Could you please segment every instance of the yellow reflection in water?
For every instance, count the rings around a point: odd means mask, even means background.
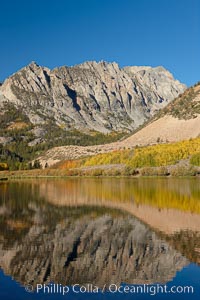
[[[75,179],[55,181],[54,182],[48,181],[40,182],[40,192],[50,201],[61,205],[64,204],[69,204],[82,202],[88,203],[95,202],[100,203],[109,201],[110,202],[121,203],[148,204],[148,205],[160,208],[172,208],[190,212],[200,213],[200,190],[199,179],[122,179],[108,178],[100,179],[86,178],[88,179]]]

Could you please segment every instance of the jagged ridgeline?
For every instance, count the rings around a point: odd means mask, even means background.
[[[3,149],[9,151],[7,157],[12,161],[22,162],[32,159],[42,151],[55,146],[70,145],[87,145],[108,143],[118,140],[127,133],[136,129],[185,90],[186,86],[174,79],[170,73],[162,67],[126,67],[121,69],[116,63],[97,62],[88,62],[72,67],[62,67],[51,70],[45,67],[38,66],[36,63],[32,63],[8,78],[0,87],[0,106],[1,110],[0,121],[0,142]],[[4,150],[4,160],[6,159]]]

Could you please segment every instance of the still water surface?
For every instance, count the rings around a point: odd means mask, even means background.
[[[107,178],[101,179],[83,178],[85,179],[34,180],[12,181],[0,184],[0,299],[110,299],[162,299],[200,299],[200,188],[199,179],[121,179]],[[163,287],[167,286],[168,293],[162,293],[159,284]],[[171,287],[178,288],[177,294],[170,291]],[[187,292],[187,286],[192,287],[194,292]],[[119,292],[114,293],[116,287],[120,287]],[[30,294],[26,289],[33,290]],[[185,292],[179,292],[185,288]],[[145,289],[146,293],[140,293]],[[138,289],[139,293],[133,292]],[[62,295],[63,290],[66,294]]]

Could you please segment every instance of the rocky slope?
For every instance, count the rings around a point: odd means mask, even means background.
[[[200,84],[198,83],[194,87],[188,88],[185,92],[170,103],[135,133],[129,137],[121,141],[109,144],[86,147],[71,146],[57,147],[49,150],[44,155],[40,157],[42,164],[44,165],[46,161],[51,165],[61,160],[79,158],[83,156],[92,155],[108,152],[119,149],[130,148],[137,146],[143,146],[161,143],[181,141],[200,136]]]
[[[133,135],[127,139],[123,141],[124,146],[128,146],[143,145],[153,144],[159,142],[172,142],[194,138],[200,136],[200,86],[199,82],[196,86],[188,89],[180,96],[162,110],[156,117],[152,119],[150,123]]]
[[[157,110],[162,108],[184,91],[186,87],[178,81],[174,79],[170,73],[162,67],[150,68],[152,67],[126,67],[122,69],[115,63],[97,62],[88,62],[72,67],[60,67],[53,70],[40,66],[33,62],[7,79],[0,88],[0,106],[5,101],[12,103],[18,108],[22,110],[32,124],[36,127],[37,131],[42,129],[45,123],[50,120],[67,130],[76,128],[81,131],[93,130],[105,133],[112,131],[129,131],[135,129],[145,121],[154,115]]]

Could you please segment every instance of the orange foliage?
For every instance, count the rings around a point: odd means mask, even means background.
[[[58,169],[62,170],[66,169],[70,169],[77,168],[80,166],[80,161],[78,160],[67,160],[63,162],[58,166]]]

